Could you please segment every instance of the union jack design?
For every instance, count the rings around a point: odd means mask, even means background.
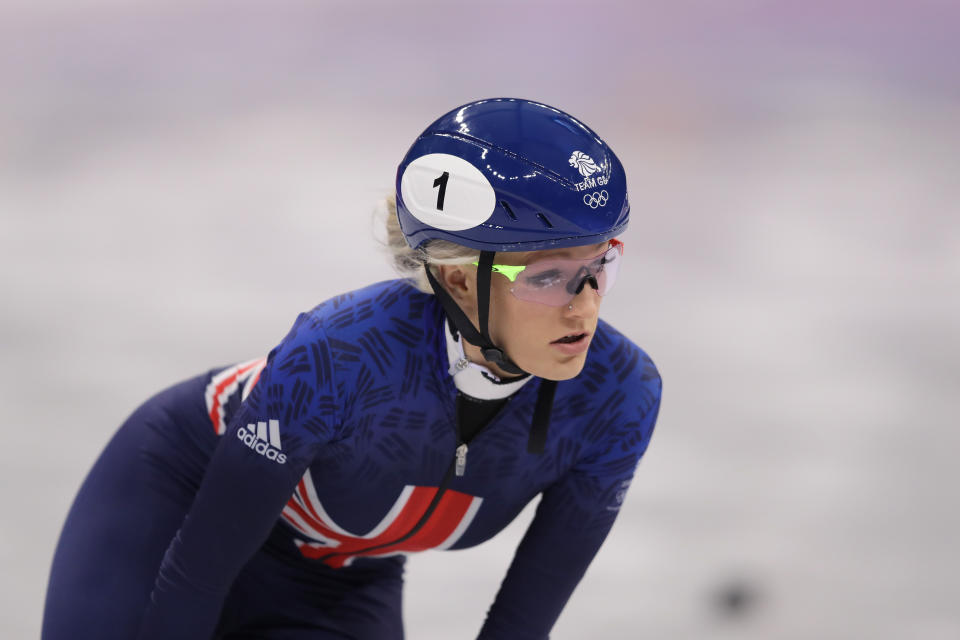
[[[245,400],[257,382],[262,371],[266,364],[267,358],[263,357],[245,362],[226,369],[212,377],[205,390],[205,398],[208,414],[216,434],[221,436],[226,430],[226,424],[224,416],[224,408],[229,399],[238,389],[243,384],[241,399]]]
[[[429,518],[413,535],[406,537],[418,524],[437,494],[439,487],[405,486],[390,509],[378,525],[365,534],[357,534],[347,531],[335,522],[325,510],[318,497],[308,468],[280,515],[282,519],[307,538],[293,540],[305,558],[320,559],[333,568],[348,567],[357,556],[384,557],[432,549],[448,549],[457,542],[472,522],[483,499],[450,489],[444,491]],[[213,376],[205,391],[206,408],[215,432],[220,436],[226,431],[225,408],[231,397],[241,389],[241,400],[245,400],[257,382],[266,364],[266,358],[259,358],[230,367]],[[267,441],[265,422],[257,433],[261,440]],[[271,425],[270,438],[279,441],[278,429]]]
[[[295,543],[304,557],[322,560],[334,569],[349,566],[357,556],[383,557],[432,549],[447,549],[454,545],[468,528],[480,507],[483,499],[449,489],[444,492],[429,519],[416,533],[399,543],[389,543],[403,538],[417,525],[436,495],[438,487],[405,486],[392,507],[377,526],[364,535],[352,533],[339,526],[325,511],[317,495],[308,469],[282,513],[282,518],[311,541],[296,539]]]

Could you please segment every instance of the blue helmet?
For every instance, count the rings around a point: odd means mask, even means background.
[[[603,140],[581,122],[558,109],[527,100],[500,98],[468,103],[440,117],[417,138],[398,167],[396,187],[397,217],[408,244],[414,249],[435,238],[480,250],[477,274],[478,328],[424,264],[426,276],[449,319],[465,340],[479,347],[485,359],[511,374],[526,374],[491,338],[489,331],[491,272],[495,252],[528,251],[596,244],[612,238],[626,229],[629,213],[625,175],[621,163]],[[529,452],[543,453],[556,382],[543,379],[539,389],[528,445]]]
[[[415,248],[432,239],[442,239],[483,251],[526,251],[594,244],[621,234],[630,219],[624,168],[609,146],[580,121],[555,108],[529,100],[498,98],[470,102],[440,117],[417,138],[398,167],[396,182],[398,220],[409,245]]]

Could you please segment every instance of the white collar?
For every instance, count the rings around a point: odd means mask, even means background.
[[[447,352],[449,367],[448,372],[452,376],[457,389],[467,395],[480,400],[493,400],[506,398],[516,392],[534,376],[528,375],[518,380],[510,382],[502,382],[498,376],[486,367],[472,362],[465,357],[460,335],[454,337],[452,330],[448,322],[444,322],[446,333]]]

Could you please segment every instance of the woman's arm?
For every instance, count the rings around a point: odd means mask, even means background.
[[[208,640],[214,631],[226,596],[239,571],[263,544],[318,448],[331,439],[335,426],[332,367],[324,335],[307,315],[301,315],[283,342],[272,353],[253,391],[232,419],[209,464],[192,507],[165,554],[140,629],[139,639]]]
[[[617,516],[638,462],[649,444],[660,406],[661,381],[652,363],[644,357],[646,365],[639,367],[631,395],[620,405],[626,409],[603,414],[602,424],[592,424],[591,429],[603,428],[605,432],[592,452],[563,477],[544,492],[533,521],[520,544],[479,636],[480,640],[544,640],[603,542]]]

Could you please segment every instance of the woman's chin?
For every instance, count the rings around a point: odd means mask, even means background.
[[[520,366],[533,375],[545,379],[559,381],[569,380],[578,376],[584,367],[586,359],[586,352],[575,356],[569,356],[560,361],[554,360],[550,362],[543,362],[532,365],[528,368],[518,363]]]

